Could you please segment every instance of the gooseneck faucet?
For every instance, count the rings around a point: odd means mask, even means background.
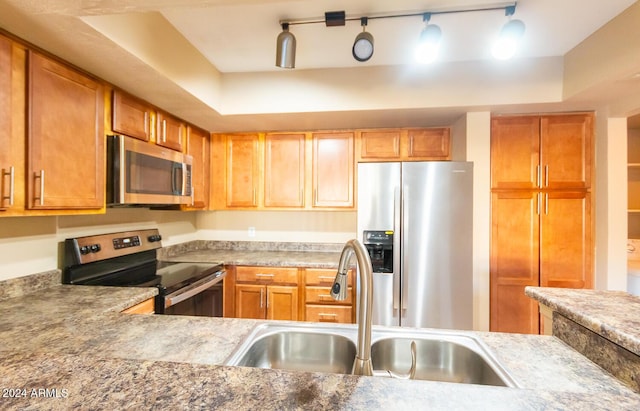
[[[359,276],[360,303],[357,318],[358,331],[357,350],[352,373],[356,375],[365,375],[370,376],[374,375],[371,359],[371,325],[373,290],[373,281],[372,266],[369,254],[365,247],[357,239],[352,239],[347,242],[344,247],[341,254],[337,273],[331,291],[331,296],[336,300],[345,300],[347,297],[347,275],[349,262],[354,253],[357,261]]]

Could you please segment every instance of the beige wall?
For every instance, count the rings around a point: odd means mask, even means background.
[[[196,239],[195,213],[168,211],[153,211],[134,208],[130,209],[109,209],[105,215],[76,216],[24,217],[0,218],[0,280],[4,280],[54,269],[61,268],[59,246],[67,238],[133,229],[158,228],[163,236],[163,245],[170,245]]]

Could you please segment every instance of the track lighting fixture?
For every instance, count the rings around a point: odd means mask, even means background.
[[[525,31],[525,24],[520,20],[512,20],[510,19],[501,29],[499,36],[492,49],[492,53],[495,58],[501,60],[509,59],[514,56]],[[515,5],[505,8],[505,15],[510,18],[515,12]]]
[[[327,27],[344,26],[346,21],[352,21],[359,20],[363,29],[356,37],[352,47],[352,55],[357,61],[362,62],[368,61],[372,56],[374,51],[374,42],[372,34],[366,31],[369,20],[390,18],[413,17],[421,16],[425,25],[420,34],[420,38],[415,53],[415,57],[417,61],[424,64],[433,62],[437,59],[442,33],[440,27],[434,24],[429,24],[432,15],[441,14],[448,14],[497,10],[504,10],[509,20],[501,29],[499,38],[492,48],[492,54],[498,59],[507,59],[513,56],[525,31],[525,24],[519,20],[511,20],[511,16],[515,13],[517,1],[504,5],[496,5],[484,7],[472,7],[468,8],[417,13],[397,13],[379,14],[366,17],[348,17],[344,11],[325,12],[325,19],[305,19],[280,21],[282,30],[277,39],[276,66],[284,68],[295,68],[296,39],[289,31],[289,25],[324,23]]]
[[[277,39],[276,64],[277,67],[286,68],[290,69],[295,68],[296,39],[294,35],[289,32],[289,23],[284,22],[281,26],[283,31],[279,35]]]
[[[442,33],[440,27],[434,24],[429,24],[431,13],[425,13],[423,16],[423,20],[427,26],[422,30],[415,52],[415,58],[418,63],[425,64],[429,64],[436,60],[438,55]]]
[[[354,58],[358,61],[362,62],[367,61],[372,57],[374,50],[374,41],[373,37],[370,33],[366,32],[366,28],[368,21],[368,17],[361,17],[361,24],[363,31],[356,36],[352,49],[352,54]]]

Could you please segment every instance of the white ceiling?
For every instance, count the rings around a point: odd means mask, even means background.
[[[325,11],[345,10],[348,17],[371,16],[390,13],[438,11],[501,6],[514,3],[488,0],[192,0],[0,0],[0,27],[189,121],[213,131],[262,129],[329,128],[351,127],[368,124],[375,127],[447,124],[469,109],[493,110],[494,103],[464,107],[468,99],[458,98],[463,104],[441,107],[430,105],[399,108],[396,102],[366,111],[359,108],[322,109],[312,113],[278,110],[257,112],[239,111],[227,113],[153,64],[150,50],[136,49],[120,28],[123,22],[141,27],[149,22],[149,16],[160,16],[167,30],[146,33],[151,38],[163,36],[156,46],[161,54],[170,35],[178,47],[192,48],[194,61],[200,59],[210,65],[211,71],[233,79],[249,73],[257,73],[269,80],[300,79],[301,73],[312,72],[316,83],[325,70],[333,77],[340,69],[361,70],[365,77],[372,67],[406,67],[411,65],[411,49],[424,25],[419,17],[370,20],[367,30],[375,37],[375,54],[369,62],[359,63],[350,55],[353,39],[361,30],[358,21],[350,21],[343,27],[327,27],[323,24],[295,25],[290,28],[297,39],[296,69],[292,71],[275,68],[276,37],[281,32],[279,21],[291,19],[323,18]],[[515,59],[527,65],[552,57],[561,57],[635,2],[635,0],[518,0],[514,17],[523,21],[527,27],[522,47]],[[489,45],[507,19],[502,11],[477,12],[433,15],[431,22],[440,26],[444,35],[440,62],[454,64],[458,69],[467,63],[470,70],[490,60]],[[502,111],[565,109],[562,102],[555,98],[552,106],[542,106],[543,101],[533,101],[528,105],[501,106]],[[221,95],[226,91],[224,81],[217,92]],[[165,61],[178,58],[170,53],[164,56]],[[574,105],[568,109],[585,109]]]

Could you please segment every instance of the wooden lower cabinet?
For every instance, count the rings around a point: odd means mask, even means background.
[[[234,301],[236,318],[270,319],[277,320],[299,320],[299,315],[298,268],[262,267],[247,267],[237,266],[235,270],[235,286]]]
[[[541,327],[537,302],[524,294],[524,287],[529,286],[580,288],[592,288],[593,247],[591,205],[591,193],[583,191],[508,191],[492,193],[491,278],[490,327],[491,331],[539,334]]]
[[[237,318],[267,319],[272,320],[355,323],[355,291],[353,270],[349,270],[348,297],[345,301],[334,301],[330,294],[331,287],[336,273],[335,269],[320,269],[288,267],[226,266],[227,276],[225,280],[225,316],[233,316]]]
[[[155,314],[155,298],[151,298],[128,308],[122,311],[122,313],[131,314]]]

